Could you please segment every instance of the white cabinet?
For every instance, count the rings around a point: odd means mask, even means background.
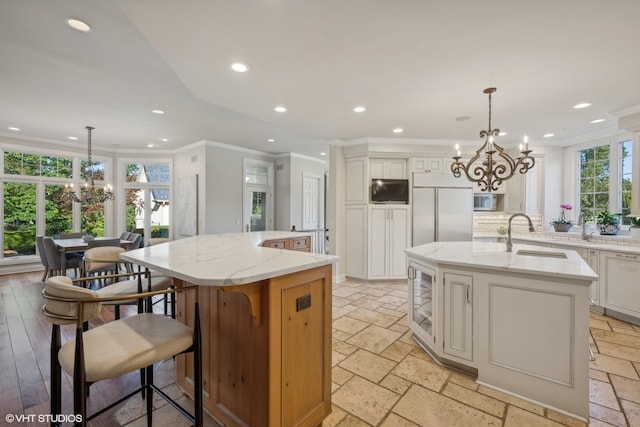
[[[504,204],[506,213],[516,213],[539,214],[543,213],[543,179],[544,175],[543,166],[543,158],[535,158],[536,165],[524,175],[516,171],[512,177],[504,182],[505,190]]]
[[[406,159],[370,159],[369,164],[369,175],[371,179],[375,179],[379,178],[384,179],[407,179],[406,166]]]
[[[598,275],[599,267],[599,251],[594,249],[589,249],[566,245],[552,243],[550,247],[557,249],[568,250],[572,250],[578,253],[582,258],[592,269]],[[597,280],[592,282],[590,289],[590,301],[592,305],[599,305],[599,283]]]
[[[636,255],[616,252],[600,251],[599,258],[600,288],[600,305],[606,309],[610,309],[625,314],[638,318],[640,315],[640,287],[638,283],[638,277],[640,273],[640,256]]]
[[[473,276],[444,272],[443,319],[443,354],[470,361],[473,361]]]
[[[411,261],[409,268],[409,304],[408,315],[409,327],[423,344],[432,349],[434,348],[436,341],[436,336],[438,313],[438,308],[435,303],[438,299],[437,292],[435,267],[431,267]]]
[[[409,211],[408,206],[370,206],[369,211],[369,223],[368,246],[369,250],[368,263],[368,280],[407,278],[407,269],[406,256],[403,250],[408,247],[409,239]]]
[[[411,158],[411,172],[421,172],[442,173],[444,166],[444,159],[441,157],[421,157],[417,158]]]
[[[450,157],[415,157],[410,159],[411,172],[415,172],[422,173],[420,172],[441,173],[451,173],[451,166],[454,161],[452,156]]]
[[[358,157],[356,158],[348,158],[345,162],[345,200],[346,204],[367,204],[369,198],[368,165],[368,157]]]
[[[590,290],[590,294],[591,304],[596,306],[600,306],[600,280],[596,280],[592,282]],[[588,252],[587,262],[591,268],[595,273],[599,275],[599,251],[591,249]]]
[[[345,272],[347,276],[356,278],[367,279],[367,257],[368,235],[367,231],[368,205],[349,205],[345,207],[346,239],[346,249]]]

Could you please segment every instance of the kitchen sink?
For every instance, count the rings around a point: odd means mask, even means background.
[[[567,259],[565,252],[549,251],[527,250],[519,250],[515,253],[516,255],[542,257]]]

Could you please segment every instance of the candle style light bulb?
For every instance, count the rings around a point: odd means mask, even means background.
[[[458,151],[460,147],[458,143],[456,143],[454,147],[456,151]]]
[[[524,148],[525,151],[528,150],[528,137],[526,134],[523,138]]]
[[[519,147],[520,152],[524,151],[523,150],[523,144],[520,144]]]

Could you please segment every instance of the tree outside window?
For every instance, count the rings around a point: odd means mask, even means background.
[[[610,167],[609,159],[610,149],[609,145],[604,145],[579,151],[580,169],[580,209],[585,215],[588,220],[595,220],[598,212],[605,210],[609,210],[609,189]]]

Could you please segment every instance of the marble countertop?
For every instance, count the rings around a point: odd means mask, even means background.
[[[263,247],[259,245],[266,240],[271,240],[301,237],[309,235],[302,232],[288,232],[268,231],[269,232],[234,233],[196,236],[130,251],[120,254],[123,259],[198,285],[209,286],[227,286],[245,284],[338,262],[338,256]]]
[[[581,239],[581,233],[558,233],[557,238],[551,237],[547,235],[539,235],[535,233],[527,234],[513,234],[512,239],[531,242],[542,243],[549,243],[580,248],[604,250],[640,255],[640,246],[630,246],[629,242],[630,238],[627,236],[616,236],[610,239],[611,243],[605,243],[601,241],[595,240],[586,241]],[[488,233],[484,234],[474,234],[474,238],[490,238],[505,237],[494,233]]]
[[[406,249],[405,251],[410,258],[454,266],[469,267],[482,271],[494,271],[531,274],[538,276],[549,276],[592,281],[599,278],[589,266],[575,251],[547,248],[523,244],[513,244],[513,252],[506,252],[505,243],[481,242],[435,242]],[[559,258],[517,254],[518,250],[555,253],[561,252],[566,254],[566,258]]]

